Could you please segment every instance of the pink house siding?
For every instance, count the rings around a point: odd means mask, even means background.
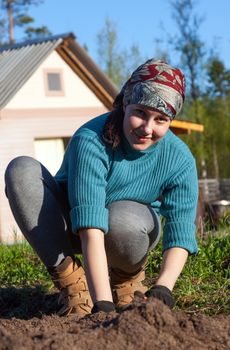
[[[4,173],[8,163],[14,158],[21,155],[26,155],[35,157],[34,146],[34,140],[40,138],[56,138],[71,137],[75,130],[88,120],[106,111],[106,107],[86,108],[59,110],[51,109],[53,110],[27,110],[21,111],[6,110],[1,112],[0,126],[0,160],[1,158],[0,172],[0,241],[6,243],[12,243],[15,238],[15,231],[17,234],[17,239],[22,239],[21,233],[10,211],[8,201],[4,193]]]

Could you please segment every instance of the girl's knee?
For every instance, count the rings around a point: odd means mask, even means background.
[[[19,156],[10,161],[10,162],[7,167],[5,173],[5,180],[6,184],[9,181],[15,180],[22,176],[24,174],[33,172],[33,169],[38,168],[38,164],[40,163],[31,157],[27,156]]]
[[[19,193],[21,194],[29,188],[34,182],[37,174],[41,173],[40,163],[31,157],[25,156],[21,156],[12,160],[8,165],[5,172],[5,192],[7,197],[9,198],[9,195]]]
[[[108,205],[109,213],[109,233],[119,235],[120,233],[129,235],[132,234],[132,236],[143,234],[148,234],[154,227],[154,221],[151,213],[147,206],[143,204],[132,201],[117,201],[119,202],[114,202]]]
[[[148,251],[154,247],[159,240],[160,231],[159,220],[156,213],[146,205],[140,203],[129,201],[121,201],[117,202],[114,202],[108,205],[109,213],[109,231],[105,238],[105,243],[107,252],[108,260],[110,266],[119,268],[125,271],[129,272],[137,270],[137,267],[141,265],[146,258]]]

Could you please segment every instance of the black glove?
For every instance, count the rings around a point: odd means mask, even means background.
[[[175,301],[172,295],[172,293],[167,287],[160,285],[154,285],[151,289],[146,292],[145,295],[148,297],[152,297],[156,298],[160,300],[165,304],[171,309],[174,307],[175,303]]]
[[[110,312],[115,311],[115,305],[114,303],[110,301],[106,301],[102,300],[103,301],[99,301],[95,302],[95,303],[91,311],[92,314],[102,311],[105,312]]]

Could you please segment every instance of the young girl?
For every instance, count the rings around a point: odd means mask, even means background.
[[[197,176],[195,161],[186,145],[169,130],[172,119],[179,113],[183,104],[185,87],[183,74],[180,70],[160,61],[150,59],[135,70],[115,100],[113,111],[93,119],[78,129],[68,145],[61,167],[54,178],[41,163],[29,157],[17,157],[7,166],[5,177],[6,191],[12,211],[19,226],[26,238],[47,268],[55,285],[60,291],[59,303],[61,307],[58,314],[65,315],[76,313],[81,316],[100,311],[108,312],[125,306],[132,302],[136,290],[145,293],[146,298],[153,297],[160,299],[171,308],[175,305],[172,290],[189,254],[197,253],[194,223],[195,219],[198,193]],[[148,290],[142,283],[145,277],[145,265],[148,253],[158,242],[160,234],[160,224],[158,213],[166,219],[163,229],[163,259],[157,282]],[[73,256],[77,253],[82,253],[85,267]]]

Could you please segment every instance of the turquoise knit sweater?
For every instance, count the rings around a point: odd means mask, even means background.
[[[108,213],[107,204],[121,200],[131,200],[152,205],[165,219],[163,231],[163,250],[172,247],[181,247],[186,249],[191,253],[197,253],[197,245],[195,235],[195,220],[198,192],[198,187],[196,167],[194,159],[187,146],[169,130],[159,142],[144,151],[137,151],[132,148],[124,136],[121,145],[114,150],[103,142],[101,137],[103,126],[109,114],[105,114],[91,120],[75,132],[68,146],[61,166],[55,177],[58,182],[64,182],[68,188],[68,193],[71,210],[70,215],[73,233],[83,227],[101,228],[106,234],[108,230]]]

